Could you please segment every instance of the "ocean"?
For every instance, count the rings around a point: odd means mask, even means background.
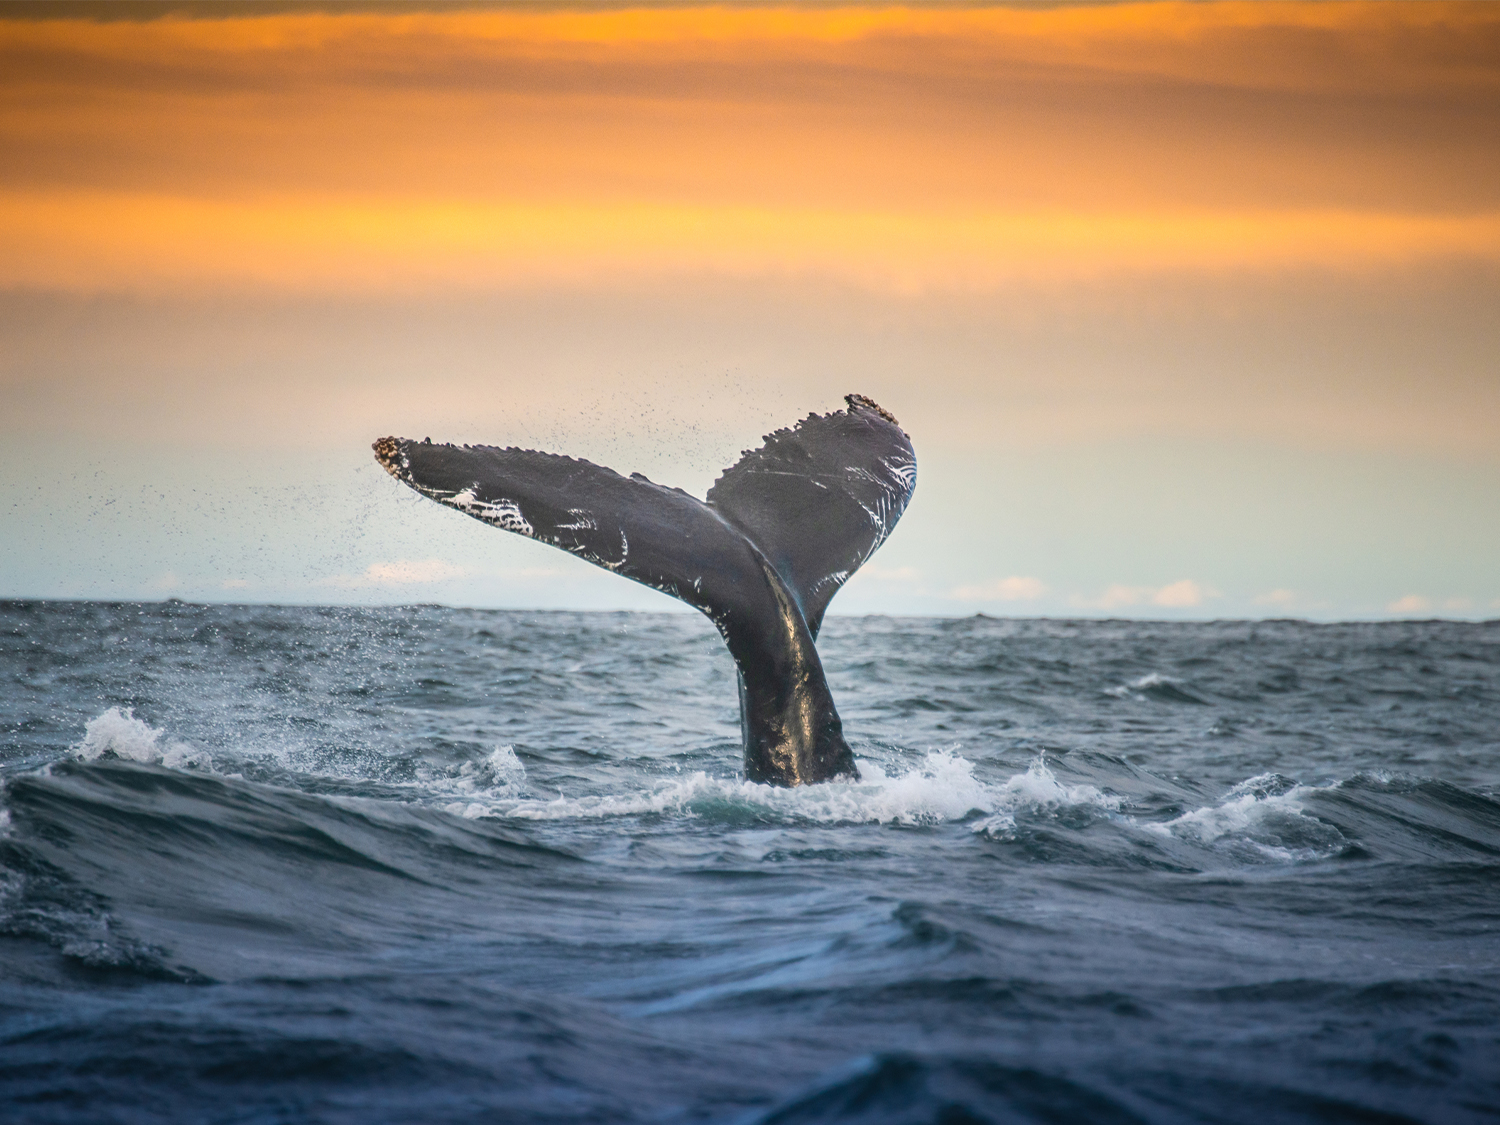
[[[19,1122],[1196,1122],[1495,1122],[1500,1116],[1500,624],[830,618],[819,648],[863,778],[788,791],[743,782],[733,664],[710,623],[694,614],[515,612],[416,606],[372,609],[13,601],[0,607],[0,1119]]]

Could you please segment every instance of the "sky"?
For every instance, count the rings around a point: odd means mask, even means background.
[[[867,393],[902,420],[919,455],[918,489],[901,525],[830,607],[836,613],[1355,619],[1500,616],[1500,5],[1435,3],[940,5],[31,5],[0,7],[0,596],[671,610],[667,597],[419,498],[377,468],[369,444],[384,434],[564,451],[698,493],[766,432]]]

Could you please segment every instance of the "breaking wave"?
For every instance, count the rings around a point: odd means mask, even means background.
[[[135,717],[132,708],[112,707],[86,724],[84,738],[74,749],[74,755],[84,761],[116,759],[163,765],[170,768],[209,767],[212,763],[209,755],[181,742],[163,741],[164,732]]]
[[[1150,831],[1226,851],[1243,860],[1294,863],[1322,859],[1335,855],[1351,843],[1337,827],[1306,814],[1305,799],[1319,787],[1303,786],[1276,773],[1265,773],[1235,785],[1220,803],[1186,812],[1171,820],[1146,824]]]
[[[1352,842],[1336,827],[1306,813],[1308,795],[1337,786],[1309,787],[1270,772],[1239,782],[1217,803],[1194,808],[1162,822],[1132,816],[1123,798],[1088,783],[1060,780],[1042,753],[1023,771],[991,784],[975,776],[975,763],[954,750],[927,751],[906,770],[859,758],[860,779],[788,789],[695,771],[631,792],[539,795],[529,786],[526,767],[512,746],[502,745],[451,768],[420,766],[412,780],[387,786],[404,803],[434,807],[462,818],[528,822],[596,821],[632,817],[673,817],[796,825],[884,824],[913,826],[972,821],[971,832],[997,841],[1015,838],[1019,817],[1029,822],[1067,813],[1106,819],[1243,863],[1300,863],[1334,856]],[[244,759],[222,754],[220,761],[136,717],[131,708],[112,707],[88,723],[73,755],[83,761],[114,759],[239,777]],[[0,811],[0,833],[9,819]],[[284,754],[269,755],[285,765]]]

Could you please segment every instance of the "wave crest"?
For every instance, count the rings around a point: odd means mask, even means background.
[[[211,760],[206,753],[180,742],[161,743],[164,732],[135,717],[132,708],[111,707],[105,713],[86,723],[84,740],[72,751],[77,758],[87,761],[114,758],[167,766],[173,768],[210,766]]]
[[[1064,808],[1092,808],[1108,813],[1118,812],[1121,800],[1087,784],[1069,785],[1059,781],[1046,764],[1045,756],[1039,756],[1024,773],[1011,776],[1000,789],[993,815],[975,825],[974,832],[1003,839],[1012,836],[1016,828],[1015,814],[1023,809],[1035,812],[1055,812]]]
[[[528,799],[503,791],[487,795],[489,799],[449,804],[448,810],[468,817],[491,816],[531,820],[589,819],[622,816],[659,815],[718,816],[736,811],[747,812],[760,819],[821,823],[884,823],[933,824],[991,810],[991,791],[973,776],[973,762],[947,751],[934,751],[906,773],[892,777],[877,763],[859,759],[861,779],[788,789],[736,779],[717,778],[699,770],[645,792],[564,797],[551,800]]]
[[[1225,851],[1253,862],[1302,862],[1324,859],[1336,854],[1351,842],[1336,827],[1305,813],[1303,799],[1317,787],[1303,786],[1279,774],[1269,773],[1247,779],[1233,787],[1219,804],[1189,811],[1169,821],[1145,824],[1146,828],[1159,834]]]

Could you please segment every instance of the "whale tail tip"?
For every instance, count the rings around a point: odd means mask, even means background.
[[[860,408],[872,411],[899,428],[900,424],[897,418],[889,411],[882,407],[871,398],[862,394],[853,393],[843,396],[850,409]]]

